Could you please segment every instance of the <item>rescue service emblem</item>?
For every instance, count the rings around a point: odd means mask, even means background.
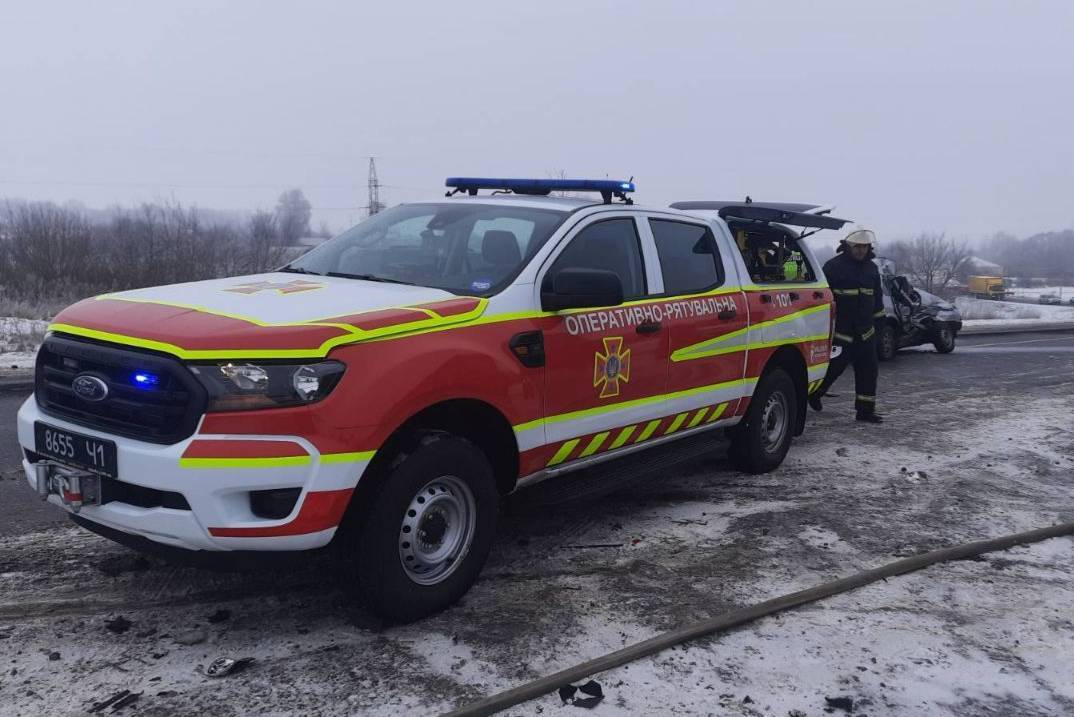
[[[241,284],[225,289],[225,291],[250,295],[263,291],[275,291],[282,295],[290,294],[324,288],[324,284],[296,279],[288,282],[277,283],[265,281]]]
[[[593,386],[600,389],[599,398],[606,398],[618,396],[620,392],[620,381],[629,383],[630,371],[630,349],[623,350],[623,337],[604,337],[603,341],[604,351],[595,353]]]

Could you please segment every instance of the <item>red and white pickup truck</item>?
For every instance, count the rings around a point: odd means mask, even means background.
[[[631,182],[452,179],[447,184],[463,196],[393,207],[326,242],[277,272],[128,291],[83,300],[57,315],[37,357],[35,394],[18,411],[18,431],[27,479],[43,498],[70,511],[78,524],[132,546],[200,551],[304,551],[335,543],[356,589],[375,611],[394,620],[412,620],[453,603],[473,584],[491,548],[501,496],[526,484],[713,429],[727,429],[734,464],[753,473],[776,469],[805,423],[806,395],[823,378],[831,350],[831,296],[818,264],[794,227],[839,228],[845,223],[807,206],[687,201],[677,209],[645,208],[630,203]],[[595,200],[541,196],[561,189],[602,194]]]

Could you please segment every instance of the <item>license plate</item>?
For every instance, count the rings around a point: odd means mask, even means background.
[[[88,470],[98,474],[117,479],[117,454],[114,442],[84,435],[55,427],[39,422],[35,422],[35,448],[36,452],[61,463]]]

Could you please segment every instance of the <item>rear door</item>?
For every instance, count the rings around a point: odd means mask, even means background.
[[[749,318],[745,297],[738,284],[737,273],[727,257],[721,256],[721,246],[708,223],[676,217],[655,215],[647,218],[647,227],[652,235],[658,257],[666,302],[661,309],[670,332],[668,393],[674,395],[678,412],[671,425],[677,430],[693,428],[735,415],[739,397],[748,392],[743,385],[748,338],[747,333]]]

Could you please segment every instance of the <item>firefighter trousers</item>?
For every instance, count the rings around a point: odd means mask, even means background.
[[[850,345],[843,345],[839,356],[831,359],[824,379],[817,391],[818,397],[823,396],[841,375],[849,364],[853,364],[855,379],[855,388],[856,394],[855,407],[858,414],[870,414],[875,411],[878,376],[878,359],[874,335],[867,340],[855,339]]]

